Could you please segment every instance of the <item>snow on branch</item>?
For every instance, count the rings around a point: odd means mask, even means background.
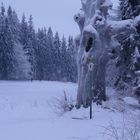
[[[86,35],[90,35],[94,37],[95,38],[99,37],[98,36],[98,33],[96,29],[92,27],[94,26],[90,25],[87,25],[89,26],[85,26],[83,30],[83,34]]]
[[[76,22],[79,26],[81,32],[84,26],[85,19],[84,12],[82,10],[74,16],[75,23]]]
[[[140,15],[138,16],[134,19],[133,24],[135,27],[139,25],[140,25]]]
[[[109,27],[112,34],[117,34],[121,32],[127,32],[125,33],[130,32],[134,33],[133,32],[135,33],[136,32],[136,28],[140,23],[140,15],[138,16],[137,17],[133,19],[129,19],[120,21],[109,21],[108,26]]]

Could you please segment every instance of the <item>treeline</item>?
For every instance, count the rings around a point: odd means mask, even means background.
[[[61,40],[57,31],[54,35],[50,26],[48,29],[44,28],[38,29],[38,31],[35,31],[34,26],[32,15],[27,22],[25,15],[22,16],[22,21],[19,20],[16,12],[10,6],[6,11],[3,5],[1,5],[0,18],[0,79],[3,80],[50,80],[65,81],[69,81],[76,82],[77,78],[76,54],[77,50],[74,46],[73,36],[69,36],[67,41],[64,35]]]

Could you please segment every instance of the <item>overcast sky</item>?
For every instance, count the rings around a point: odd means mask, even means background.
[[[4,5],[6,7],[9,5],[11,5],[13,9],[17,12],[20,18],[24,12],[26,16],[27,14],[27,18],[31,13],[33,16],[34,20],[34,24],[37,30],[38,27],[47,27],[47,29],[50,25],[52,27],[53,31],[58,31],[62,37],[63,33],[66,36],[70,35],[74,35],[74,36],[79,33],[79,31],[78,27],[74,21],[73,20],[73,15],[78,12],[81,6],[80,0],[0,0]]]

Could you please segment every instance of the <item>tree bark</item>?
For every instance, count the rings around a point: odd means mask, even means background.
[[[112,50],[117,49],[118,44],[117,41],[114,36],[118,35],[121,32],[132,33],[136,31],[135,25],[136,27],[140,22],[140,16],[139,16],[134,19],[130,19],[123,21],[109,21],[108,16],[108,11],[111,7],[112,5],[109,0],[81,0],[82,4],[82,8],[80,12],[74,16],[74,20],[76,21],[79,26],[80,30],[80,34],[76,40],[76,43],[79,49],[78,52],[77,62],[78,66],[78,84],[77,103],[76,108],[80,108],[82,104],[84,107],[88,107],[90,104],[90,100],[94,101],[98,104],[102,104],[102,101],[106,101],[106,84],[105,80],[106,70],[106,66],[110,58],[114,54],[111,54]]]

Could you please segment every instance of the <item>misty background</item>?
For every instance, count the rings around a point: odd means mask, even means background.
[[[25,13],[25,14],[28,18],[31,13],[33,16],[34,21],[34,25],[36,29],[42,27],[47,27],[51,26],[54,31],[58,31],[61,36],[64,34],[64,35],[68,37],[68,35],[77,35],[79,32],[78,25],[77,27],[73,19],[74,14],[78,12],[81,6],[81,4],[80,0],[58,0],[60,1],[52,0],[11,0],[5,0],[0,2],[6,7],[7,9],[10,4],[12,8],[15,9],[19,17],[20,18],[21,18],[23,13]]]

